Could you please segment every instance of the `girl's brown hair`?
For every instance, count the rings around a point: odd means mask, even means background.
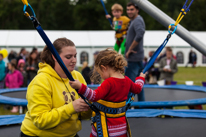
[[[126,65],[127,67],[127,62],[124,57],[120,54],[118,54],[115,50],[111,48],[106,48],[108,49],[99,52],[95,61],[94,65],[94,69],[92,79],[95,80],[96,76],[95,76],[97,73],[97,69],[101,69],[101,65],[110,67],[111,68],[115,70],[116,71],[118,71],[123,74],[124,73],[124,69]]]
[[[73,42],[70,40],[66,38],[60,38],[56,39],[53,43],[53,44],[59,55],[62,51],[62,48],[69,46],[75,46]],[[40,56],[42,62],[45,63],[49,64],[53,69],[55,65],[55,62],[53,58],[52,59],[52,54],[48,47],[46,46],[45,46],[43,51],[42,52]]]
[[[16,69],[17,69],[17,60],[15,59],[13,59],[9,62],[11,65],[12,66]]]

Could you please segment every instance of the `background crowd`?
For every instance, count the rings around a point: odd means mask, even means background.
[[[10,89],[14,88],[27,87],[28,85],[31,81],[37,74],[38,69],[38,64],[40,61],[39,56],[40,58],[40,52],[39,54],[37,48],[33,48],[31,52],[30,53],[24,48],[22,48],[18,55],[15,51],[11,51],[8,56],[8,61],[7,66],[3,60],[5,58],[3,54],[0,54],[0,72],[1,70],[0,77],[0,87],[1,89],[6,88]],[[11,111],[11,112],[15,113],[18,111],[18,107],[16,106],[15,105]]]

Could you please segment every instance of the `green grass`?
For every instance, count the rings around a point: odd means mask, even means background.
[[[19,112],[15,113],[12,113],[10,112],[12,108],[12,106],[8,105],[6,106],[9,106],[9,109],[6,109],[5,106],[6,105],[0,104],[0,115],[19,115]],[[24,110],[23,114],[24,113],[25,114],[27,110]]]
[[[202,86],[202,81],[206,81],[206,67],[198,67],[194,68],[190,67],[184,68],[186,67],[178,67],[178,71],[174,76],[174,81],[177,81],[177,84],[185,84],[185,81],[194,81],[194,85],[197,85]]]
[[[185,81],[194,81],[194,85],[197,85],[202,86],[202,81],[206,81],[206,67],[198,67],[194,68],[190,67],[184,68],[186,67],[180,67],[179,66],[178,71],[174,76],[174,81],[175,81],[179,82],[176,84],[185,84]],[[4,109],[4,105],[0,105],[0,115],[17,115],[20,113],[11,113],[10,110],[8,110]],[[180,107],[175,107],[175,109],[188,109],[188,107],[187,106],[184,106]],[[204,110],[206,110],[206,105],[203,105]],[[81,68],[78,69],[81,70]]]

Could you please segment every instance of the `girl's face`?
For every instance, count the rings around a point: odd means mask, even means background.
[[[31,57],[34,61],[37,57],[37,54],[38,53],[34,52],[31,54]]]
[[[11,63],[8,63],[8,69],[11,71],[13,67],[12,67]]]
[[[76,63],[77,61],[76,56],[77,54],[75,46],[68,46],[61,49],[61,51],[60,56],[65,65],[69,71],[70,72],[74,70],[75,68]],[[60,64],[55,63],[55,66]]]
[[[24,67],[25,65],[25,63],[22,63],[18,66],[20,67]]]

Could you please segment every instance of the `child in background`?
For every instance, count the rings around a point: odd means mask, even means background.
[[[0,53],[0,89],[3,89],[4,88],[4,84],[5,72],[5,62],[3,60],[3,54]]]
[[[5,62],[2,60],[7,57],[8,53],[6,49],[1,49],[0,52],[0,89],[3,89],[5,84],[4,82],[5,82],[4,78],[5,78],[6,73],[5,69],[6,71]]]
[[[112,15],[114,16],[113,21],[113,28],[116,32],[115,34],[116,42],[114,47],[115,51],[119,52],[120,47],[121,49],[121,53],[123,56],[125,52],[125,48],[126,36],[127,30],[130,20],[128,17],[124,16],[122,16],[123,11],[123,7],[119,4],[114,4],[111,9],[112,11]],[[106,15],[106,19],[111,18],[111,16],[110,15]]]
[[[18,69],[21,73],[23,77],[23,81],[24,81],[22,86],[20,87],[27,87],[27,74],[25,70],[25,61],[22,59],[20,59],[18,63],[17,69],[18,67]]]
[[[6,87],[10,89],[11,88],[20,88],[23,84],[23,77],[21,73],[21,71],[20,73],[17,69],[16,71],[17,61],[16,59],[12,59],[10,63],[8,63],[9,74],[8,72],[5,78],[5,81]],[[18,106],[13,106],[13,109],[10,111],[13,113],[17,113],[18,111]]]
[[[129,91],[136,94],[140,93],[143,87],[145,79],[145,74],[141,73],[139,78],[137,76],[135,83],[126,76],[123,76],[124,71],[124,67],[128,64],[127,63],[123,56],[115,51],[113,50],[108,49],[101,51],[97,56],[97,57],[95,61],[94,70],[98,72],[104,80],[102,84],[95,90],[90,89],[86,85],[82,84],[78,81],[77,80],[69,82],[71,86],[75,89],[79,89],[78,92],[94,103],[95,107],[102,106],[113,109],[118,107],[124,109]],[[105,133],[109,135],[109,136],[122,137],[127,137],[127,132],[131,132],[126,129],[129,127],[126,118],[125,113],[126,109],[124,112],[120,112],[114,115],[109,113],[105,112],[99,108],[100,110],[101,117],[101,121],[102,121],[106,122],[102,128],[103,134]],[[91,137],[96,137],[97,135],[96,129],[98,125],[94,122],[90,136]],[[93,112],[93,116],[97,115],[95,114],[97,113]],[[92,73],[95,74],[95,72]]]

